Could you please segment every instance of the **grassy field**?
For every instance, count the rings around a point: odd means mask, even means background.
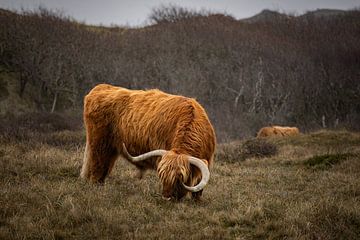
[[[211,179],[203,194],[203,200],[199,203],[187,198],[179,202],[167,201],[162,200],[160,186],[155,172],[148,172],[141,181],[135,177],[135,169],[128,163],[119,159],[111,175],[104,186],[93,185],[79,179],[85,138],[83,131],[50,131],[43,133],[24,131],[20,129],[14,133],[1,134],[0,140],[0,239],[360,239],[360,134],[343,131],[321,131],[296,137],[272,139],[268,142],[277,148],[277,153],[269,157],[255,157],[243,154],[243,141],[219,145],[217,158],[211,173]]]

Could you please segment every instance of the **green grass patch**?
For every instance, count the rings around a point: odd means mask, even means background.
[[[340,153],[336,154],[330,154],[320,155],[314,156],[308,159],[303,162],[304,165],[310,168],[324,170],[322,169],[327,169],[348,159],[350,157],[354,156],[354,154],[350,153]]]

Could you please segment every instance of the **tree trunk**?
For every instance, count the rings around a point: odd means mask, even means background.
[[[54,97],[52,107],[51,112],[52,114],[55,110],[57,102],[58,96],[58,91],[56,91]]]
[[[22,98],[24,93],[27,82],[27,79],[25,77],[21,76],[20,79],[20,89],[19,94],[20,98]]]

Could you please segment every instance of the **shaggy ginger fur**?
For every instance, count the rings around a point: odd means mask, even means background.
[[[201,181],[201,172],[187,161],[186,156],[193,156],[203,160],[209,166],[213,161],[215,146],[215,133],[205,111],[196,100],[180,96],[167,94],[158,90],[130,90],[105,84],[100,84],[91,90],[84,100],[84,119],[86,130],[86,146],[83,165],[80,176],[93,182],[103,182],[111,170],[118,155],[123,155],[122,145],[123,141],[131,155],[137,155],[157,149],[171,150],[162,157],[155,157],[139,162],[131,162],[142,172],[147,169],[156,169],[163,188],[163,196],[181,198],[188,192],[182,186],[182,182],[191,187]],[[202,190],[192,195],[197,199],[201,196]]]
[[[294,136],[299,134],[300,132],[298,128],[296,127],[288,127],[276,126],[273,126],[269,127],[265,127],[261,128],[257,134],[257,138],[263,137],[282,136]]]

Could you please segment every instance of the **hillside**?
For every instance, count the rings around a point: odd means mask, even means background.
[[[240,19],[240,21],[250,23],[268,22],[279,21],[284,21],[296,18],[307,18],[311,17],[326,18],[339,17],[339,15],[344,15],[348,14],[348,12],[343,10],[331,9],[319,9],[312,11],[307,11],[307,12],[303,14],[298,16],[285,14],[284,13],[280,13],[276,11],[266,9],[251,17],[243,19]]]
[[[360,65],[360,32],[360,12],[355,10],[336,14],[328,10],[320,10],[302,17],[291,17],[276,12],[264,11],[249,21],[238,21],[231,17],[222,14],[185,12],[169,21],[159,22],[147,27],[130,29],[117,27],[109,28],[88,26],[75,22],[70,18],[44,9],[38,11],[15,14],[0,10],[0,44],[1,48],[0,55],[1,78],[5,80],[10,72],[14,78],[11,89],[2,88],[1,92],[13,92],[0,97],[1,112],[5,114],[37,110],[61,113],[65,111],[81,115],[83,96],[96,84],[105,82],[133,89],[158,88],[167,92],[196,98],[205,108],[217,131],[218,140],[222,142],[252,136],[264,125],[296,125],[304,132],[324,127],[360,130],[360,84],[358,80]],[[273,19],[270,21],[258,21],[257,19]],[[21,99],[25,99],[26,104],[21,106]],[[329,17],[312,17],[315,15],[325,15]]]
[[[264,10],[259,13],[249,18],[243,19],[241,19],[241,21],[249,23],[264,22],[274,21],[281,20],[285,20],[289,18],[292,18],[288,15],[279,13],[275,11],[269,10]]]
[[[330,9],[320,9],[313,11],[309,11],[301,16],[306,17],[311,16],[318,17],[329,17],[341,15],[346,14],[346,11],[342,10]]]

